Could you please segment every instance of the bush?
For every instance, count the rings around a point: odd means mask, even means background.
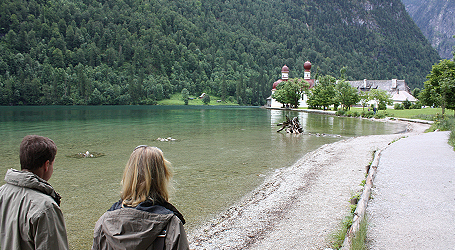
[[[206,105],[208,105],[210,102],[210,96],[207,94],[205,94],[202,100],[202,102]]]
[[[450,134],[448,142],[449,142],[449,143],[454,149],[455,151],[455,128],[453,128]]]
[[[338,116],[343,116],[347,113],[343,110],[338,110],[338,112],[337,110],[335,114]]]
[[[416,104],[412,104],[410,107],[410,109],[421,109],[422,107],[423,106],[419,104],[421,103],[415,103]]]
[[[143,104],[150,105],[156,105],[157,103],[157,101],[153,99],[149,98],[147,98]]]
[[[361,114],[362,117],[365,118],[370,118],[374,117],[374,112],[372,111],[362,111]]]
[[[374,116],[375,119],[382,119],[386,117],[386,113],[384,112],[377,112]]]
[[[435,121],[430,130],[434,130],[439,129],[445,131],[451,131],[448,142],[454,149],[455,151],[455,117],[450,117],[450,118],[446,115],[444,115],[436,114],[433,119]]]
[[[349,112],[350,116],[354,117],[358,117],[361,115],[356,111],[349,111],[348,114]]]
[[[345,114],[345,116],[350,117],[355,117],[354,114],[355,113],[351,111],[347,111]]]
[[[184,102],[185,105],[188,105],[189,101],[189,92],[185,87],[183,90],[182,88],[181,95],[182,93],[182,98]]]
[[[394,105],[394,109],[397,110],[403,110],[404,109],[404,105],[403,105],[399,103],[395,103]]]
[[[434,120],[434,124],[433,126],[438,129],[444,131],[449,131],[454,129],[455,127],[455,119],[449,119],[447,115],[442,115],[438,113],[438,114],[435,115],[433,119]]]
[[[402,106],[405,108],[403,109],[410,109],[410,108],[412,104],[407,98],[404,102],[403,100]]]
[[[414,119],[419,119],[433,121],[434,119],[434,115],[428,114],[418,114],[420,115],[416,115],[410,118]]]

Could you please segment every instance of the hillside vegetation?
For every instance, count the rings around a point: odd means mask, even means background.
[[[166,1],[156,0],[1,0],[0,7],[0,105],[46,105],[153,104],[187,88],[190,94],[197,96],[203,92],[226,99],[231,96],[241,105],[263,105],[270,94],[272,83],[280,77],[280,69],[285,63],[291,69],[290,77],[303,77],[303,63],[308,60],[313,64],[312,77],[330,74],[338,78],[341,67],[347,66],[346,80],[404,78],[411,88],[422,88],[425,77],[440,58],[411,19],[400,0],[363,0],[359,1],[297,0],[274,1],[270,0],[170,0]]]

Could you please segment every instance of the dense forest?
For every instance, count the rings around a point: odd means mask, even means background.
[[[422,88],[425,77],[440,58],[407,13],[401,0],[204,0],[1,0],[0,7],[0,105],[47,105],[152,104],[186,88],[191,95],[198,95],[204,92],[225,99],[232,98],[242,105],[263,105],[270,94],[272,83],[280,77],[281,67],[285,64],[291,69],[290,78],[302,77],[304,61],[313,63],[312,76],[331,75],[339,77],[341,67],[348,66],[345,75],[347,80],[404,78],[411,88]]]

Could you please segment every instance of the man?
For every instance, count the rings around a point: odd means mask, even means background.
[[[0,249],[6,249],[21,250],[36,249],[68,249],[67,237],[63,215],[59,207],[60,201],[60,196],[47,181],[51,178],[53,171],[53,166],[57,148],[54,142],[50,138],[34,135],[28,135],[23,138],[20,147],[20,157],[21,171],[10,169],[7,172],[5,178],[6,184],[0,187]]]

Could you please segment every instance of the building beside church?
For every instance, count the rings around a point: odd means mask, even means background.
[[[387,91],[393,100],[393,104],[397,103],[401,103],[406,100],[414,103],[418,100],[410,94],[410,89],[404,80],[393,79],[389,80],[371,80],[363,79],[365,80],[353,81],[346,81],[352,86],[356,88],[360,91],[368,91],[374,89],[379,89]]]
[[[387,91],[391,97],[393,101],[392,108],[395,103],[401,103],[406,100],[414,103],[418,100],[410,94],[410,89],[404,80],[393,79],[389,80],[371,80],[363,79],[365,80],[353,81],[347,81],[351,86],[358,89],[359,93],[362,92],[369,91],[373,89],[379,89]],[[316,83],[315,79],[311,79],[311,63],[308,61],[304,63],[304,79],[299,78],[298,80],[303,80],[309,83],[309,89],[313,88]],[[275,93],[276,89],[279,84],[288,80],[289,70],[288,66],[284,65],[282,68],[281,73],[282,73],[281,78],[273,83],[271,94]],[[279,108],[284,107],[284,104],[278,102],[271,96],[267,98],[267,102],[266,106],[272,108]],[[299,102],[299,107],[308,107],[307,102],[307,95],[303,94]]]

